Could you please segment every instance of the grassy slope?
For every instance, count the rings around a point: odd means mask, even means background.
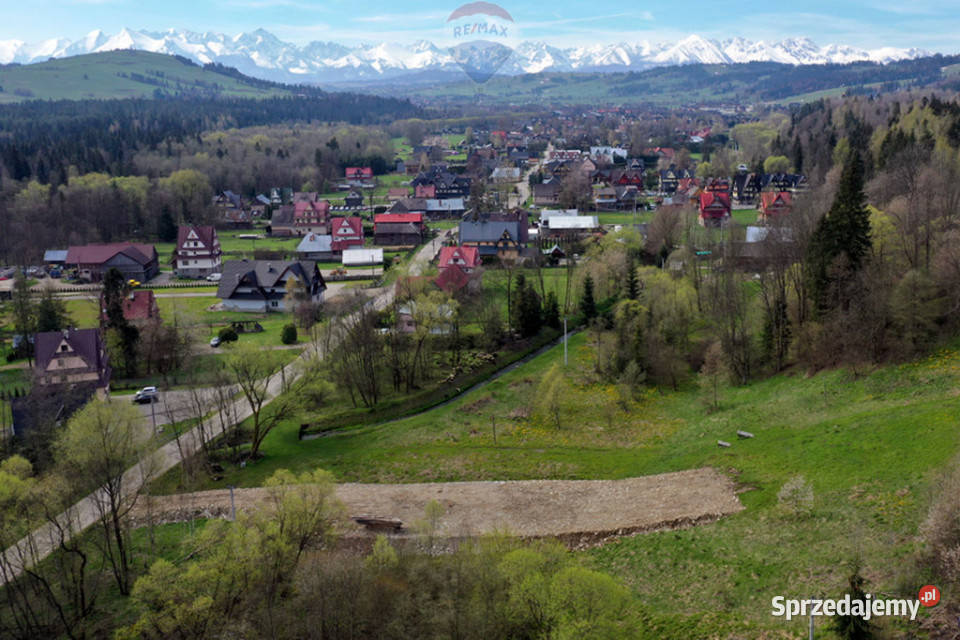
[[[847,562],[860,554],[873,591],[910,593],[917,585],[909,571],[918,526],[927,507],[932,478],[957,453],[960,355],[949,349],[919,363],[885,368],[859,378],[840,370],[812,377],[781,375],[743,388],[723,390],[721,411],[707,415],[697,391],[649,390],[625,412],[618,407],[615,388],[590,382],[592,353],[583,334],[572,339],[570,381],[563,395],[564,420],[559,429],[544,418],[521,419],[517,410],[533,404],[539,382],[548,368],[563,358],[559,347],[464,398],[424,415],[304,443],[296,440],[296,424],[285,425],[270,435],[264,446],[268,458],[230,479],[240,486],[258,485],[274,462],[295,470],[323,467],[350,481],[399,482],[545,478],[621,478],[711,465],[728,473],[747,489],[741,497],[748,510],[709,527],[629,538],[587,553],[588,559],[630,584],[639,594],[664,637],[699,637],[716,632],[756,635],[763,629],[801,631],[802,623],[788,625],[769,616],[769,599],[776,594],[840,593]],[[785,481],[802,474],[812,483],[815,496],[814,514],[804,519],[783,514],[777,506],[777,493]],[[737,441],[737,428],[755,433],[756,439]],[[732,449],[718,449],[718,438],[734,442]],[[492,417],[497,423],[497,443],[493,442]]]
[[[171,56],[140,51],[115,51],[53,60],[37,64],[18,66],[13,65],[0,68],[1,103],[21,101],[27,99],[102,99],[151,97],[158,88],[168,93],[176,93],[179,87],[186,91],[200,90],[215,84],[221,95],[237,97],[266,97],[279,94],[277,90],[263,89],[244,83],[237,79],[183,63]],[[139,74],[168,84],[163,87],[133,79],[130,74]],[[123,78],[118,73],[127,74]]]

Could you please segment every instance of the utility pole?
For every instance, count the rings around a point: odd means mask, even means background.
[[[814,624],[813,607],[811,606],[809,618],[809,640],[814,640]],[[812,606],[814,600],[812,595],[810,601]]]
[[[567,319],[568,318],[564,317],[564,336],[563,340],[564,348],[564,366],[566,367],[568,364],[568,344],[567,323]]]

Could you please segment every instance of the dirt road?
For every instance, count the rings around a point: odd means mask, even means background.
[[[704,468],[673,473],[620,480],[471,482],[392,485],[344,484],[338,486],[337,495],[346,506],[350,517],[366,516],[401,520],[405,526],[402,535],[410,535],[415,522],[423,517],[427,502],[437,500],[446,511],[440,522],[440,535],[457,538],[472,537],[495,530],[506,530],[525,538],[557,537],[573,547],[595,544],[614,537],[658,530],[678,528],[709,522],[743,510],[732,481],[714,469]],[[144,522],[149,514],[158,522],[186,521],[197,518],[230,517],[229,490],[219,490],[191,494],[153,497],[138,505],[135,517]],[[266,495],[264,488],[236,490],[235,498],[237,510],[250,510],[262,505]],[[373,535],[352,523],[345,535],[362,537]]]

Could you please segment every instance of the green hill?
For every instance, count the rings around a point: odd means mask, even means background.
[[[246,77],[233,70],[222,67],[201,67],[184,58],[140,51],[120,50],[53,60],[29,65],[7,65],[0,68],[0,104],[34,99],[55,100],[109,99],[180,96],[189,95],[258,98],[281,95],[289,91],[284,86]]]

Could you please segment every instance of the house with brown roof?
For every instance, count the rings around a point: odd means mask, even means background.
[[[79,246],[71,246],[68,250],[65,262],[68,268],[75,269],[79,278],[95,282],[101,281],[105,273],[111,268],[115,268],[121,272],[126,280],[134,279],[140,282],[147,282],[159,273],[158,255],[154,246],[145,244],[127,243],[115,243],[111,244],[94,244]]]
[[[699,197],[699,221],[702,226],[718,226],[730,218],[731,212],[731,205],[729,193],[722,191],[703,191]]]
[[[174,256],[176,274],[182,277],[203,278],[213,273],[219,273],[222,268],[222,252],[216,230],[211,226],[180,226],[178,232],[177,247]]]
[[[111,375],[106,349],[98,329],[74,329],[59,331],[38,333],[35,337],[35,379],[39,385],[58,385],[91,384],[100,389],[108,389]]]

